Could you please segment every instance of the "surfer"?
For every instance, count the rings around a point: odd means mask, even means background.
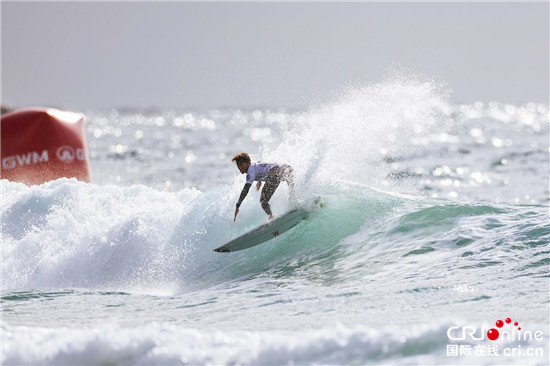
[[[274,218],[270,206],[269,201],[278,187],[281,181],[286,181],[290,189],[290,195],[292,199],[295,195],[293,177],[293,170],[291,166],[286,164],[268,163],[252,163],[250,157],[247,153],[243,152],[234,156],[231,162],[235,162],[241,174],[246,174],[246,182],[243,188],[235,209],[234,220],[235,222],[241,204],[248,193],[253,182],[257,180],[256,189],[261,189],[262,181],[266,181],[261,193],[260,200],[261,206],[268,216],[270,220]]]

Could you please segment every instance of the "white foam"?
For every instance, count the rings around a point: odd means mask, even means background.
[[[61,179],[38,186],[28,187],[2,180],[4,194],[9,198],[3,202],[2,213],[3,219],[2,288],[23,288],[108,286],[118,283],[130,283],[165,278],[168,274],[162,271],[166,266],[162,262],[171,258],[170,253],[177,250],[170,240],[195,199],[201,195],[199,191],[188,189],[175,193],[157,191],[143,186],[122,187],[93,185],[66,179]]]
[[[312,363],[329,364],[363,363],[373,360],[386,361],[396,357],[430,354],[432,341],[441,344],[445,339],[445,329],[439,326],[424,327],[411,333],[407,338],[395,329],[377,330],[365,327],[348,328],[341,325],[334,328],[326,328],[293,332],[275,330],[254,332],[242,331],[201,330],[167,324],[152,323],[146,326],[134,328],[124,328],[114,325],[86,329],[17,327],[2,326],[2,365],[56,365],[79,364],[155,365],[202,364],[304,364]]]
[[[94,328],[77,329],[71,328],[43,328],[2,325],[2,349],[1,360],[3,365],[72,365],[79,364],[102,365],[106,364],[127,365],[172,365],[205,364],[229,365],[340,364],[491,364],[497,362],[501,364],[542,364],[548,359],[539,355],[533,357],[505,355],[501,352],[506,347],[519,347],[511,342],[498,343],[501,350],[498,356],[474,355],[458,357],[447,356],[447,345],[456,343],[449,340],[447,332],[452,323],[442,322],[416,326],[411,325],[404,327],[389,326],[379,329],[362,326],[347,327],[342,324],[324,328],[299,331],[266,330],[262,331],[225,331],[213,329],[198,329],[170,324],[151,323],[143,326],[127,328],[112,324]],[[548,352],[548,345],[540,342],[523,343],[523,348],[533,347]],[[476,342],[487,346],[488,340]]]

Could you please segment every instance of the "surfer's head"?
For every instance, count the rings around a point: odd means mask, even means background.
[[[247,172],[251,162],[250,156],[247,153],[243,152],[241,153],[236,155],[232,158],[232,162],[235,162],[241,174],[245,174]]]

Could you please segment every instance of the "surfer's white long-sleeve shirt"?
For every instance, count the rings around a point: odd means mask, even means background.
[[[246,182],[236,205],[238,208],[248,193],[250,188],[254,181],[265,181],[267,178],[271,169],[278,164],[272,163],[263,163],[260,162],[256,163],[251,163],[247,171]]]
[[[268,176],[270,169],[278,164],[270,163],[263,163],[260,162],[256,163],[251,163],[247,171],[246,182],[251,184],[255,181],[265,181]]]

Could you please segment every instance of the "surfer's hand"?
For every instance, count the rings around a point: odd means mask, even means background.
[[[259,181],[258,182],[256,185],[257,190],[259,190],[261,187],[262,183],[263,182]]]
[[[237,215],[239,212],[239,207],[237,206],[236,205],[234,217],[234,222],[236,219]]]

